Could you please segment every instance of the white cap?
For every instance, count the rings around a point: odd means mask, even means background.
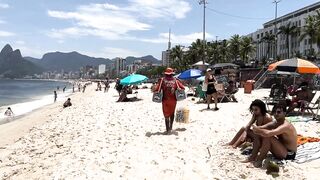
[[[209,68],[206,70],[207,72],[212,71],[212,70],[213,69]]]

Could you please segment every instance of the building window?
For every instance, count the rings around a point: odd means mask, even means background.
[[[304,40],[304,45],[307,45],[307,39]]]
[[[308,43],[309,45],[312,44],[311,39],[307,40],[310,42]]]
[[[269,33],[272,34],[273,32],[271,29]]]
[[[257,39],[259,39],[259,34],[257,34]]]
[[[298,25],[300,28],[301,24],[301,20],[299,20]]]

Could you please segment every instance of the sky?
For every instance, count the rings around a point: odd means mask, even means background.
[[[161,60],[161,51],[167,50],[168,33],[170,27],[172,34],[172,45],[180,44],[187,46],[198,38],[202,38],[203,9],[196,0],[0,0],[0,48],[7,44],[12,45],[14,49],[20,49],[23,56],[29,56],[40,58],[46,53],[55,51],[66,52],[76,51],[90,56],[107,58],[152,55]],[[271,0],[207,0],[206,19],[206,40],[227,39],[235,34],[245,35],[253,32],[262,27],[263,23],[273,19],[275,15],[275,6]],[[303,7],[317,2],[317,0],[282,0],[278,5],[278,15],[281,16]]]

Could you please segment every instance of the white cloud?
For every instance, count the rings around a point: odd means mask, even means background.
[[[187,1],[181,0],[133,0],[129,0],[131,3],[131,7],[130,5],[129,10],[135,11],[141,13],[142,16],[150,18],[173,18],[180,19],[185,18],[187,13],[191,10],[191,6]]]
[[[171,34],[171,42],[175,44],[190,44],[196,40],[197,39],[202,39],[203,37],[203,33],[201,32],[198,32],[194,33],[184,35],[181,35]],[[153,43],[167,43],[169,39],[169,33],[160,33],[158,38],[142,39],[141,40],[141,41]],[[208,39],[213,38],[213,35],[209,34],[211,33],[206,33],[206,38]]]
[[[5,9],[9,8],[10,6],[8,4],[0,3],[0,8]]]
[[[14,36],[15,34],[10,32],[4,31],[0,31],[0,37],[5,37]]]
[[[120,48],[108,47],[106,47],[101,50],[97,52],[80,52],[82,53],[90,56],[97,57],[111,58],[110,59],[117,57],[121,57],[124,58],[128,56],[133,56],[137,57],[142,56],[142,54],[138,52],[132,50]]]
[[[6,21],[0,19],[0,24],[6,24]]]
[[[59,29],[52,29],[47,35],[54,38],[62,39],[67,37],[96,36],[109,40],[128,39],[136,39],[130,35],[130,32],[150,30],[153,26],[142,21],[145,19],[166,18],[164,19],[173,18],[180,19],[185,17],[187,12],[191,10],[189,3],[183,0],[150,0],[146,1],[138,0],[129,0],[129,4],[122,7],[107,3],[103,4],[93,4],[78,6],[75,11],[65,12],[67,11],[58,11],[48,10],[48,15],[55,18],[73,21],[75,26]]]

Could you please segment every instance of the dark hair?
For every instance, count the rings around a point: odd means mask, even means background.
[[[264,102],[259,99],[254,100],[251,104],[250,107],[251,108],[249,108],[252,113],[253,109],[252,111],[253,106],[254,106],[258,107],[260,110],[262,115],[265,116],[267,114],[267,110],[266,105]]]
[[[8,110],[11,110],[10,106],[9,108],[8,106]]]
[[[229,84],[233,84],[234,83],[231,79],[228,83]]]
[[[71,100],[69,97],[68,100]]]
[[[281,110],[286,113],[287,111],[286,106],[282,104],[279,104],[275,105],[275,109],[274,107],[275,110],[279,109],[283,109]]]

